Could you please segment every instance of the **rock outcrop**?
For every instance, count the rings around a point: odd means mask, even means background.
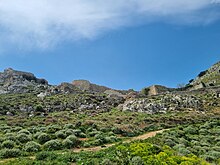
[[[88,80],[75,80],[72,82],[73,86],[74,86],[79,89],[84,91],[88,91],[93,92],[102,93],[106,91],[106,90],[110,90],[110,88],[103,86],[98,85],[90,83]]]
[[[197,109],[202,107],[202,101],[196,97],[192,96],[185,95],[171,94],[167,94],[162,97],[160,96],[153,98],[142,98],[130,100],[128,100],[123,104],[119,106],[120,109],[124,111],[140,112],[144,112],[149,114],[160,113],[165,113],[169,111],[179,111],[184,108],[185,109]]]
[[[193,87],[191,87],[192,90],[196,90],[202,88],[207,87],[220,86],[220,62],[218,62],[212,66],[208,70],[200,72],[200,73],[195,79],[191,81],[189,85]]]
[[[48,85],[48,84],[47,80],[43,79],[36,78],[32,73],[25,72],[13,70],[12,68],[7,68],[9,69],[5,69],[4,72],[0,73],[0,94],[9,93],[21,93],[32,92],[37,89],[42,90],[43,90],[47,89]]]
[[[144,88],[143,90],[142,88],[142,94],[146,95],[147,96],[151,96],[155,95],[168,93],[176,90],[172,88],[168,88],[164,86],[158,85],[152,85],[152,86]]]

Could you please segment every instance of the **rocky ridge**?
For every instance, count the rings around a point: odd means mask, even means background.
[[[47,80],[43,79],[36,78],[32,73],[25,72],[13,70],[12,68],[7,68],[9,69],[5,69],[4,72],[0,73],[0,94],[11,93],[24,93],[31,92],[38,89],[40,91],[45,91],[49,86]]]
[[[55,111],[68,111],[76,113],[79,112],[87,112],[91,114],[95,114],[101,112],[105,112],[117,107],[123,111],[142,112],[151,114],[158,113],[166,113],[172,111],[184,111],[182,110],[196,111],[202,113],[206,111],[207,100],[209,100],[211,106],[220,106],[216,99],[220,98],[220,61],[204,72],[201,72],[197,78],[193,80],[184,88],[179,89],[169,88],[163,86],[157,85],[145,88],[139,92],[132,90],[116,90],[103,86],[93,84],[86,80],[76,80],[71,83],[62,83],[59,85],[49,85],[45,79],[40,79],[35,77],[34,74],[26,72],[16,71],[10,68],[5,70],[0,75],[0,114],[6,114],[13,115],[19,112],[24,112],[31,115],[44,114]]]
[[[191,85],[193,90],[206,87],[220,86],[220,62],[217,62],[217,63],[210,67],[208,70],[200,72],[198,76],[193,80],[191,80],[189,85]]]

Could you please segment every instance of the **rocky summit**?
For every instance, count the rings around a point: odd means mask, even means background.
[[[36,78],[32,73],[25,72],[13,70],[12,68],[7,68],[9,69],[5,69],[4,72],[0,73],[0,94],[9,93],[26,93],[40,88],[45,89],[47,88],[48,84],[47,80],[43,79]]]

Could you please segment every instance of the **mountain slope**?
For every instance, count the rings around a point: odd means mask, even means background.
[[[218,62],[209,68],[208,70],[200,72],[200,74],[196,77],[197,78],[193,80],[190,82],[190,86],[191,84],[195,89],[201,87],[206,87],[219,86],[220,84],[220,61]]]

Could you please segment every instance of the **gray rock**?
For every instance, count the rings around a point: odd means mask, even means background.
[[[13,114],[12,113],[8,111],[6,114],[8,116],[13,116]]]

